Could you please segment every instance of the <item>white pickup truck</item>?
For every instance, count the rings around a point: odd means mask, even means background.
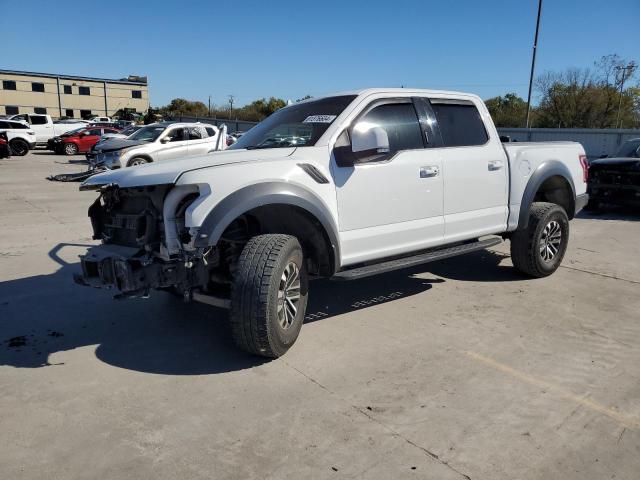
[[[50,115],[44,114],[16,114],[7,118],[11,120],[19,120],[28,123],[36,135],[36,145],[46,145],[48,140],[72,130],[87,126],[87,122],[67,123],[54,123]]]
[[[463,93],[405,89],[370,89],[303,101],[281,109],[246,133],[227,151],[99,174],[86,180],[79,189],[101,191],[89,211],[95,238],[103,241],[81,257],[82,274],[75,277],[78,284],[117,289],[120,297],[147,296],[152,288],[171,291],[186,299],[229,308],[232,334],[238,346],[257,355],[280,357],[295,342],[304,319],[311,278],[330,277],[336,280],[351,280],[483,249],[509,238],[514,267],[528,276],[543,277],[555,272],[563,259],[569,237],[569,221],[586,203],[587,162],[581,144],[568,142],[502,144],[485,105],[477,96]]]

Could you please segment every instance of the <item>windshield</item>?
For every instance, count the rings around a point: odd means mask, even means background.
[[[156,140],[166,128],[165,126],[155,125],[150,125],[144,127],[140,129],[136,132],[129,136],[129,139],[141,141],[152,142]]]
[[[314,145],[335,119],[354,99],[355,95],[322,98],[315,101],[306,102],[289,106],[277,111],[244,134],[228,149],[256,149]]]
[[[128,136],[140,129],[142,127],[134,126],[136,125],[131,125],[127,127],[120,132],[119,133],[123,135]]]
[[[615,154],[614,157],[625,157],[629,158],[638,157],[638,150],[640,146],[640,140],[631,140],[622,144],[621,146]]]
[[[85,130],[86,127],[82,126],[84,127],[77,128],[66,132],[61,135],[68,136],[72,136],[79,133],[84,130]]]

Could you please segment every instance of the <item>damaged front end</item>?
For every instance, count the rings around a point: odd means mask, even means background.
[[[589,178],[588,191],[590,198],[595,202],[634,206],[640,206],[640,160],[636,159],[605,159],[592,162],[589,169]]]
[[[193,236],[185,224],[185,214],[187,209],[199,195],[197,186],[158,185],[120,189],[117,185],[104,187],[99,198],[91,206],[88,213],[93,227],[93,238],[102,241],[101,245],[90,248],[86,254],[81,256],[82,274],[75,276],[75,281],[82,285],[118,290],[117,298],[147,297],[151,289],[168,289],[189,299],[194,291],[206,290],[209,282],[209,271],[214,255],[211,249],[193,247]]]

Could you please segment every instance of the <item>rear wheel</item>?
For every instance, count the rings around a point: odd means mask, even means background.
[[[246,244],[239,258],[232,285],[230,319],[233,338],[237,345],[244,350],[254,354],[274,358],[281,356],[291,347],[298,337],[304,318],[307,303],[308,289],[308,277],[301,246],[295,237],[281,234],[267,234],[254,237]]]
[[[78,152],[78,146],[74,143],[65,143],[64,147],[63,148],[65,154],[68,155],[76,155]]]
[[[29,150],[29,144],[25,141],[21,139],[14,139],[10,141],[10,146],[12,154],[18,156],[23,156],[27,154]]]
[[[527,229],[515,231],[511,238],[511,257],[515,268],[528,275],[535,277],[544,277],[553,273],[560,265],[566,251],[569,237],[569,222],[565,210],[557,204],[542,202],[536,202],[531,205]]]

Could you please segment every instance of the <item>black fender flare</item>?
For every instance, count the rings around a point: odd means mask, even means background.
[[[257,207],[273,204],[284,204],[301,208],[316,218],[323,228],[331,245],[333,257],[333,272],[338,271],[340,267],[340,249],[338,239],[338,228],[327,206],[318,196],[309,190],[299,185],[283,182],[265,182],[247,186],[238,190],[221,200],[207,215],[199,230],[198,238],[194,241],[194,246],[202,248],[216,245],[225,229],[230,225],[232,221],[244,213]]]
[[[576,192],[571,173],[565,164],[557,160],[548,160],[538,166],[529,179],[525,188],[521,203],[517,230],[527,229],[529,217],[529,211],[537,192],[542,184],[548,179],[555,176],[560,176],[566,180],[571,189],[573,206],[567,213],[570,219],[574,217],[575,207]]]

